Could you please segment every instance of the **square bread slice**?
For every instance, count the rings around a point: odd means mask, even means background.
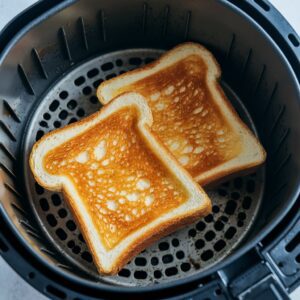
[[[97,96],[102,104],[106,104],[119,94],[130,91],[142,94],[147,100],[152,111],[154,120],[152,129],[178,160],[199,184],[204,185],[218,180],[236,172],[246,173],[264,162],[267,155],[258,140],[242,121],[226,97],[218,82],[221,75],[220,67],[213,56],[207,49],[196,43],[184,43],[169,51],[156,61],[139,69],[134,70],[104,82],[97,88]]]
[[[144,98],[137,93],[126,93],[114,100],[100,111],[80,121],[49,133],[34,145],[30,158],[30,167],[38,183],[47,189],[55,191],[62,191],[78,223],[90,249],[99,272],[105,274],[115,274],[133,257],[153,242],[185,225],[196,221],[199,217],[207,215],[211,210],[211,203],[206,194],[151,131],[152,117],[151,111]]]

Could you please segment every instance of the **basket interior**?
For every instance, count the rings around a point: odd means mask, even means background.
[[[299,183],[299,141],[296,137],[300,129],[297,120],[299,109],[297,84],[289,66],[279,50],[261,28],[228,3],[219,1],[174,1],[170,4],[164,1],[131,1],[130,5],[125,1],[97,1],[87,0],[74,3],[39,21],[29,29],[24,31],[10,47],[0,66],[0,84],[0,165],[5,191],[3,198],[3,207],[23,237],[29,242],[35,252],[66,271],[91,280],[131,286],[174,280],[198,272],[215,264],[241,247],[281,216],[294,199]],[[209,190],[215,204],[213,214],[186,229],[164,239],[142,253],[117,276],[108,278],[99,278],[94,269],[91,258],[80,233],[60,195],[45,191],[34,183],[28,169],[28,153],[33,142],[38,139],[46,132],[82,118],[100,108],[95,95],[95,89],[100,82],[146,63],[158,57],[162,51],[185,41],[196,41],[206,46],[216,57],[222,68],[222,85],[229,98],[242,117],[258,135],[268,154],[265,174],[262,168],[256,173],[236,179]]]

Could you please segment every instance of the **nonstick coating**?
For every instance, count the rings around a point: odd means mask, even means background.
[[[268,153],[265,181],[261,175],[241,180],[243,185],[254,181],[254,193],[258,193],[254,198],[249,214],[237,216],[243,208],[243,199],[248,196],[249,191],[242,192],[236,200],[238,213],[231,216],[228,224],[234,224],[237,230],[248,232],[247,238],[234,240],[228,249],[206,264],[201,261],[202,250],[198,248],[200,257],[189,260],[190,268],[186,273],[174,249],[172,262],[177,264],[177,272],[173,269],[166,274],[170,258],[159,254],[159,270],[163,275],[156,279],[150,257],[146,263],[158,283],[149,288],[141,287],[129,291],[153,291],[193,281],[211,273],[255,246],[283,217],[295,201],[299,190],[300,149],[299,98],[299,83],[290,64],[294,59],[287,60],[280,48],[261,26],[230,2],[213,0],[207,1],[147,1],[132,0],[129,6],[127,1],[88,1],[67,1],[42,15],[22,29],[4,50],[0,59],[0,78],[6,78],[0,82],[0,96],[3,108],[0,112],[0,162],[3,185],[1,213],[13,234],[27,250],[31,257],[41,262],[44,267],[72,282],[80,284],[88,288],[116,291],[105,282],[98,282],[99,278],[83,262],[84,243],[77,244],[79,233],[72,223],[66,224],[57,217],[62,206],[60,198],[43,191],[48,197],[42,196],[42,191],[37,186],[33,192],[26,170],[28,149],[40,130],[46,131],[70,121],[69,114],[72,109],[66,109],[68,117],[59,114],[71,99],[60,93],[66,88],[69,96],[76,92],[78,99],[88,99],[90,106],[75,110],[74,118],[81,117],[95,109],[95,100],[90,92],[74,85],[74,89],[70,89],[77,75],[85,74],[87,84],[94,90],[92,78],[86,74],[91,69],[89,62],[93,57],[97,60],[112,59],[116,50],[123,50],[121,57],[128,65],[124,70],[134,67],[127,59],[133,53],[123,49],[168,49],[187,40],[203,43],[216,57],[223,71],[222,84],[230,99],[257,132]],[[196,230],[196,237],[190,237],[194,244],[199,240],[204,240],[208,251],[221,236],[217,235],[212,242]],[[51,122],[43,116],[55,99],[60,105],[51,116]],[[139,285],[134,272],[117,284]],[[204,222],[209,229],[214,227],[224,207],[219,207],[220,212]],[[68,232],[67,243],[55,242],[61,233],[56,232],[59,227]],[[144,269],[144,259],[131,262],[131,267]],[[226,204],[233,197],[231,188],[235,185],[234,180],[232,186],[226,187]],[[101,69],[100,60],[97,66],[100,78],[105,78],[110,73]],[[151,50],[141,51],[138,57],[144,62]],[[265,190],[261,203],[259,203],[261,187],[265,184]],[[76,236],[76,243],[67,245],[72,234]],[[198,267],[199,262],[204,267],[193,274],[187,275]],[[173,281],[166,283],[163,278],[175,276]],[[50,226],[56,222],[49,214],[60,220],[58,225]],[[114,71],[122,71],[114,61]],[[175,250],[171,237],[166,239]],[[259,206],[256,221],[252,222]],[[45,202],[42,198],[48,200],[48,211]],[[65,85],[70,72],[70,82]],[[238,226],[239,220],[244,222],[242,226]],[[189,251],[183,251],[185,258]],[[80,258],[73,260],[77,253]],[[86,254],[85,261],[91,258]],[[146,275],[139,273],[138,277]]]

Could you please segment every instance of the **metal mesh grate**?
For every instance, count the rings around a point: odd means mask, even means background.
[[[227,182],[207,191],[213,203],[213,213],[198,222],[163,239],[144,251],[131,261],[117,276],[100,278],[108,282],[125,285],[146,285],[151,283],[168,281],[193,274],[216,263],[229,254],[240,242],[246,234],[251,226],[257,213],[263,191],[264,172],[261,168],[259,172]],[[96,111],[101,107],[95,95],[95,90],[102,81],[149,62],[159,56],[162,52],[158,50],[144,49],[120,51],[98,57],[76,68],[58,82],[41,101],[31,119],[25,145],[25,157],[28,157],[33,143],[39,139],[47,132],[74,122]],[[46,191],[35,182],[28,166],[24,169],[27,182],[27,190],[37,217],[49,239],[53,241],[54,245],[71,261],[80,268],[97,277],[99,276],[93,264],[91,256],[80,232],[60,194]],[[237,97],[229,88],[224,85],[225,91],[245,122],[255,130],[252,122],[247,112]]]

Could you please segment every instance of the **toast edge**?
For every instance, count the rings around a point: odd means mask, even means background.
[[[142,67],[129,71],[114,78],[112,78],[101,83],[98,87],[96,91],[97,96],[99,101],[104,105],[110,102],[112,99],[111,95],[105,98],[105,89],[109,89],[108,86],[116,82],[121,81],[125,78],[132,77],[139,74],[143,75],[140,78],[131,80],[129,84],[131,84],[148,76],[154,74],[164,68],[170,66],[176,62],[192,54],[197,54],[198,50],[205,54],[211,62],[213,66],[213,69],[211,69],[212,77],[215,77],[217,80],[221,75],[221,70],[219,65],[217,61],[210,51],[203,46],[197,43],[191,42],[186,42],[176,46],[160,56],[158,59]],[[189,51],[184,56],[174,60],[172,56],[178,52],[184,51],[187,50]],[[170,58],[170,62],[166,66],[162,66],[166,60],[166,63]],[[148,72],[150,74],[144,74]]]
[[[153,229],[148,230],[145,234],[132,242],[121,255],[117,257],[113,264],[110,265],[110,268],[104,268],[102,262],[97,254],[98,252],[91,239],[85,228],[85,222],[77,212],[76,208],[72,205],[70,199],[72,199],[68,193],[65,189],[63,193],[67,200],[68,199],[67,203],[75,218],[78,223],[82,233],[89,247],[88,247],[91,252],[97,269],[100,274],[107,275],[116,275],[131,259],[156,241],[166,236],[171,233],[184,227],[191,224],[196,221],[200,218],[205,216],[211,213],[211,202],[206,200],[205,201],[200,209],[196,209],[184,215],[181,215],[175,218],[170,219],[163,223]]]
[[[34,177],[38,184],[49,190],[54,191],[61,191],[62,189],[61,184],[48,184],[44,181],[38,177],[37,172],[33,171],[38,169],[36,165],[40,160],[35,156],[42,155],[40,149],[47,140],[51,138],[56,134],[71,131],[76,128],[79,128],[80,132],[72,135],[69,139],[70,139],[84,132],[86,129],[82,128],[88,123],[87,129],[110,116],[110,114],[114,112],[116,107],[125,107],[129,105],[117,99],[122,96],[138,98],[141,105],[137,105],[137,104],[133,102],[132,105],[136,106],[140,114],[139,121],[144,124],[151,126],[153,122],[152,113],[148,105],[144,99],[140,94],[136,93],[125,93],[120,95],[110,103],[113,105],[108,105],[104,107],[99,111],[85,118],[74,123],[68,125],[62,128],[56,129],[46,134],[39,140],[33,145],[31,152],[29,156],[29,165]],[[50,176],[51,178],[56,177],[54,176]],[[63,142],[67,142],[64,139]],[[42,172],[46,174],[46,172]]]
[[[207,78],[210,93],[215,92],[215,96],[220,97],[227,110],[230,112],[230,118],[232,118],[236,124],[238,124],[248,139],[251,139],[259,154],[257,159],[245,162],[239,165],[235,165],[219,171],[213,171],[219,173],[205,172],[195,176],[193,179],[203,186],[217,181],[224,177],[236,172],[236,176],[241,172],[247,171],[251,172],[254,168],[263,164],[266,160],[267,155],[265,150],[258,139],[241,119],[240,119],[232,105],[225,94],[219,83],[219,80],[221,76],[221,69],[217,61],[210,51],[203,46],[199,44],[191,42],[187,42],[178,45],[167,52],[155,61],[140,68],[127,72],[116,77],[105,81],[100,84],[97,89],[97,96],[99,101],[103,104],[110,102],[110,100],[105,98],[104,91],[109,85],[113,85],[116,81],[121,81],[128,76],[132,77],[135,75],[144,73],[139,79],[129,80],[130,84],[148,76],[154,74],[160,70],[160,66],[170,57],[178,51],[183,51],[186,49],[193,51],[201,51],[207,55],[213,65],[213,70],[208,71]],[[235,159],[239,159],[243,156],[245,156],[245,152],[243,150],[240,155],[229,162]],[[184,58],[182,57],[173,61],[173,63]],[[154,71],[150,74],[145,74],[148,71]],[[224,168],[225,163],[219,166]],[[191,55],[190,51],[186,56]],[[209,63],[205,62],[210,68]],[[243,144],[243,145],[245,149],[245,144]]]
[[[155,141],[156,145],[160,150],[162,154],[158,154],[151,146],[152,150],[156,152],[157,156],[169,170],[170,168],[161,155],[166,155],[176,167],[176,171],[181,171],[186,182],[190,182],[192,184],[194,192],[190,194],[188,201],[197,197],[201,194],[201,205],[188,213],[179,215],[169,219],[158,226],[145,232],[143,241],[139,242],[141,237],[133,241],[123,253],[115,260],[110,269],[104,268],[98,255],[97,247],[95,247],[90,235],[87,233],[89,228],[86,227],[84,217],[78,212],[78,208],[74,202],[68,190],[61,181],[59,185],[52,185],[41,180],[35,171],[35,155],[39,147],[50,137],[54,135],[85,124],[86,122],[91,123],[107,110],[118,99],[115,99],[110,105],[104,108],[99,112],[80,121],[62,128],[53,131],[41,138],[34,146],[30,155],[29,163],[33,174],[38,183],[49,190],[60,191],[66,196],[68,205],[79,224],[83,235],[84,235],[95,260],[99,273],[111,275],[115,274],[131,259],[133,255],[138,253],[153,242],[183,226],[191,223],[198,218],[207,214],[211,211],[211,203],[208,197],[202,189],[194,182],[192,178],[183,167],[181,167],[175,158],[163,145],[158,138],[154,136],[150,129],[152,122],[152,117],[143,123],[139,120],[138,124],[146,130],[143,134],[152,134]],[[101,118],[97,121],[99,122],[106,118]],[[184,185],[189,192],[187,185],[185,182]],[[126,93],[128,94],[134,94],[136,93]],[[122,97],[121,95],[116,98]],[[149,110],[151,115],[150,107]],[[172,172],[174,175],[174,170]]]

